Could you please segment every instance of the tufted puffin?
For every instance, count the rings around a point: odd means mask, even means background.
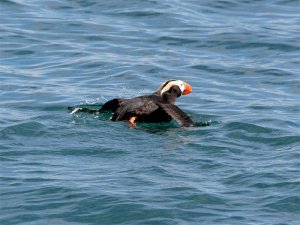
[[[187,83],[180,80],[168,80],[163,83],[160,86],[153,94],[143,96],[139,96],[131,99],[117,98],[111,100],[107,102],[102,106],[101,110],[107,111],[111,111],[113,115],[111,119],[113,121],[128,121],[132,126],[136,126],[135,122],[157,123],[164,122],[168,122],[173,119],[177,121],[180,125],[186,127],[193,126],[194,124],[190,117],[186,114],[178,107],[175,104],[176,99],[182,95],[186,95],[192,92],[192,87]]]

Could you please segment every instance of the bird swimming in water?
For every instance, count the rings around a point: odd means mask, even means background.
[[[189,127],[194,125],[194,123],[188,115],[182,111],[179,107],[175,105],[176,99],[182,95],[186,95],[192,92],[192,87],[187,83],[180,80],[167,80],[159,86],[159,88],[152,94],[143,96],[139,96],[131,99],[120,98],[116,98],[109,101],[104,104],[101,109],[103,111],[110,111],[114,114],[111,119],[113,121],[128,121],[132,126],[136,126],[134,122],[156,123],[169,122],[173,119],[178,122],[181,126],[185,127]]]

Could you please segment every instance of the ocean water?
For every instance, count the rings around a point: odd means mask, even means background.
[[[141,224],[166,225],[182,224],[271,225],[300,225],[300,28],[299,1],[295,0],[216,0],[208,1],[184,0],[107,1],[85,0],[0,0],[0,204],[0,224],[6,225],[17,224],[36,225],[45,224],[119,224],[134,225]],[[178,99],[177,105],[197,122],[208,122],[211,126],[186,128],[179,127],[175,122],[164,124],[138,124],[137,129],[129,128],[127,123],[109,121],[109,115],[82,113],[70,114],[66,107],[79,104],[100,104],[115,97],[131,97],[152,92],[166,79],[181,79],[192,85],[193,93]]]

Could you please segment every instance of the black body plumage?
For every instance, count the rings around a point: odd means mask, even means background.
[[[182,95],[183,93],[182,89],[176,85],[169,84],[169,87],[167,86],[169,82],[176,82],[173,80],[165,82],[159,89],[151,95],[139,96],[131,99],[117,98],[111,100],[107,102],[102,106],[101,110],[109,111],[113,112],[112,121],[129,121],[131,117],[135,117],[136,122],[156,123],[165,122],[169,122],[173,119],[177,121],[181,126],[188,127],[193,125],[194,123],[187,114],[186,114],[178,107],[175,104],[176,99]],[[191,87],[187,84],[190,88],[191,92]]]

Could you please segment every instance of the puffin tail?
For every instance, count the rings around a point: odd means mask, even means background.
[[[92,113],[101,111],[101,109],[102,105],[98,104],[79,104],[81,105],[77,105],[68,107],[68,111],[69,110],[71,114],[73,114],[77,112],[87,112]]]
[[[68,109],[72,115],[73,114],[77,112],[86,112],[93,113],[97,112],[104,113],[111,112],[115,112],[116,110],[125,99],[118,99],[116,98],[109,101],[102,105],[103,104],[82,104],[69,107],[68,108]]]

